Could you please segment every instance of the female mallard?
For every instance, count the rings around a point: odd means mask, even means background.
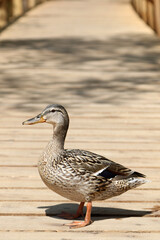
[[[65,213],[60,215],[69,219],[73,219],[83,215],[83,207],[85,202],[87,202],[87,209],[85,219],[83,222],[72,222],[69,226],[73,228],[82,227],[91,224],[91,217],[92,201],[103,200],[119,195],[146,182],[143,178],[146,177],[142,174],[131,170],[104,157],[91,152],[77,149],[71,150],[64,149],[64,143],[69,124],[69,119],[68,114],[64,107],[60,105],[53,104],[46,107],[40,114],[33,118],[23,122],[24,125],[28,125],[45,122],[53,125],[53,138],[48,144],[43,154],[38,163],[38,169],[41,177],[44,182],[49,188],[62,196],[71,200],[81,202],[76,214],[72,215]]]

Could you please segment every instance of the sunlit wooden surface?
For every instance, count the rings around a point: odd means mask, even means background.
[[[0,36],[0,99],[1,103],[0,140],[0,238],[9,240],[26,239],[34,240],[39,239],[62,239],[95,239],[124,240],[133,238],[158,240],[160,236],[160,190],[159,184],[160,158],[160,86],[159,82],[160,72],[160,41],[153,35],[151,30],[138,18],[127,0],[98,0],[75,1],[63,0],[46,2],[28,13],[7,29]],[[72,230],[62,224],[70,222],[55,216],[62,211],[74,212],[78,204],[67,200],[47,189],[40,179],[36,165],[40,155],[52,134],[51,126],[45,124],[30,126],[21,126],[23,121],[38,114],[49,103],[60,103],[66,107],[70,116],[70,127],[66,141],[66,148],[79,148],[93,151],[145,174],[151,182],[130,191],[118,197],[101,202],[95,202],[92,213],[93,224],[82,229]]]

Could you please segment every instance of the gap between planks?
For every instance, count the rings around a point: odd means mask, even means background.
[[[98,149],[93,148],[89,148],[85,151],[93,151],[94,149],[94,152],[101,150],[99,151],[115,151],[122,152],[120,151],[125,152],[160,152],[160,150],[158,149],[147,149],[149,148],[145,149],[124,149],[126,148],[122,149],[113,149],[115,148],[111,149],[107,148],[103,149],[104,148]],[[8,149],[13,150],[17,151],[16,150],[24,151],[28,152],[26,151],[31,149],[29,147],[27,148],[23,148],[19,149],[18,147],[11,148],[7,147],[2,149],[7,150]],[[38,148],[34,147],[34,149],[32,146],[32,151],[41,150],[41,148],[37,147]]]
[[[45,217],[43,216],[52,217],[57,216],[57,214],[47,214],[47,215],[44,213],[0,213],[0,216],[16,216],[16,217],[20,216],[24,216],[24,217],[28,216],[33,217],[33,216],[40,217]],[[112,218],[110,217],[120,218],[125,216],[123,214],[119,214],[115,215],[116,214],[111,215],[105,214],[97,215],[99,214],[93,214],[94,218],[97,217],[99,218],[107,216],[105,217],[107,218]],[[160,212],[159,214],[153,215],[144,215],[143,218],[156,218],[154,217],[159,218],[160,216]],[[130,217],[130,214],[127,215],[126,213],[125,217]],[[137,217],[136,213],[135,215],[132,215],[132,217]]]
[[[148,230],[143,231],[145,230],[136,231],[132,230],[133,231],[127,230],[129,231],[125,230],[120,230],[122,231],[116,230],[101,230],[103,231],[99,230],[77,230],[76,228],[76,234],[77,232],[82,233],[92,233],[96,234],[101,233],[139,233],[137,234],[146,233],[160,233],[160,229],[159,231],[157,230],[152,230],[146,231]],[[41,232],[39,233],[47,232],[45,233],[49,232],[54,233],[54,232],[65,233],[73,233],[73,230],[53,230],[49,229],[43,230],[25,230],[27,229],[20,230],[22,229],[18,230],[14,229],[16,230],[0,230],[0,232],[28,232],[32,233],[35,232]]]
[[[27,190],[25,189],[36,190],[45,190],[49,188],[45,187],[0,187],[1,190],[6,189],[22,189]],[[146,191],[150,190],[148,191],[153,190],[159,191],[160,189],[160,188],[142,188],[141,187],[133,189],[136,191],[142,190]]]
[[[0,198],[0,202],[47,202],[56,203],[54,202],[63,203],[75,203],[75,202],[67,200],[50,200],[46,199],[42,200],[35,199],[35,200],[22,199],[8,200],[9,199],[4,200],[6,199],[2,200]],[[114,200],[114,203],[155,203],[159,204],[160,202],[160,200],[154,200],[153,201],[147,200],[149,201],[142,200],[144,201],[140,200]],[[106,202],[111,203],[113,203],[113,201],[109,200],[111,201],[107,200]]]
[[[37,165],[0,165],[0,167],[8,167],[15,168],[20,167],[24,168],[22,167],[27,168],[31,168],[29,167],[33,168],[31,167],[36,168],[37,168]],[[160,166],[140,166],[136,167],[134,166],[130,166],[130,168],[135,168],[142,169],[140,168],[144,169],[148,169],[152,168],[155,169],[160,168]]]

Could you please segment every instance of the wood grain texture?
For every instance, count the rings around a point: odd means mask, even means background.
[[[131,6],[129,0],[103,0],[69,1],[64,0],[60,1],[48,1],[28,13],[0,35],[0,101],[1,105],[0,138],[0,239],[8,240],[27,239],[33,240],[42,239],[70,240],[77,239],[125,240],[132,239],[159,240],[160,232],[160,193],[159,178],[160,160],[160,113],[159,98],[160,94],[159,81],[159,65],[160,45],[159,41],[142,21],[138,19]],[[22,126],[23,121],[41,112],[46,105],[52,103],[60,103],[66,107],[70,116],[70,124],[65,147],[86,149],[100,154],[147,175],[148,183],[117,197],[104,201],[93,203],[93,210],[92,214],[93,224],[82,229],[72,230],[63,225],[69,220],[59,219],[56,215],[62,211],[75,212],[78,204],[61,197],[48,189],[40,179],[37,169],[37,162],[41,153],[52,135],[51,126],[45,124],[30,126]]]

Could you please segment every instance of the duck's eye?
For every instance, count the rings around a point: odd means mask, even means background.
[[[51,110],[49,111],[53,113],[56,111],[53,109]]]

